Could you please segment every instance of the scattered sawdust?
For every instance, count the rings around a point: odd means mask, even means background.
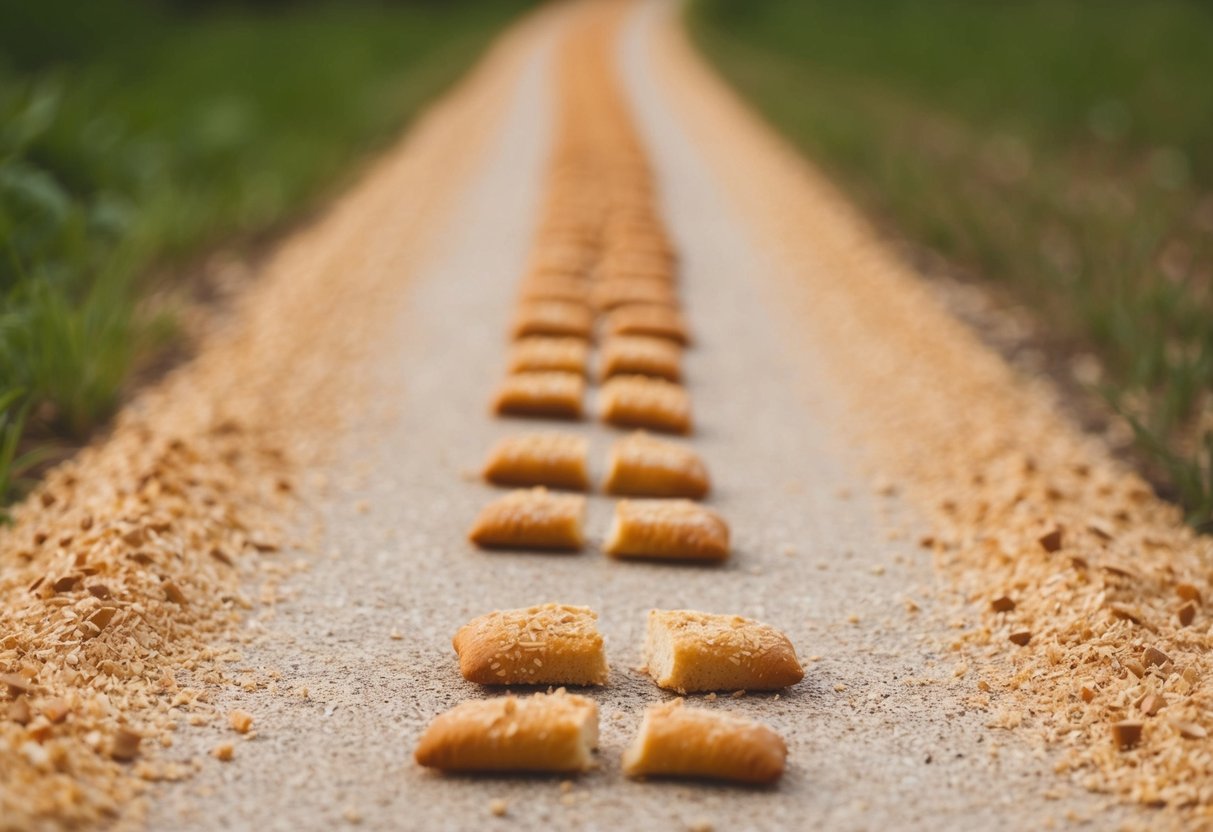
[[[842,195],[749,112],[705,67],[676,25],[663,28],[656,61],[680,93],[676,101],[726,180],[784,262],[800,266],[788,295],[801,299],[810,325],[803,329],[860,421],[857,431],[885,477],[876,490],[892,484],[923,510],[933,526],[929,543],[938,563],[970,600],[974,613],[948,646],[976,668],[1005,710],[993,721],[1059,752],[1058,772],[1091,789],[1142,803],[1182,808],[1189,818],[1213,816],[1213,742],[1199,735],[1213,723],[1213,641],[1208,614],[1197,598],[1208,594],[1213,542],[1187,529],[1177,508],[1157,499],[1144,481],[1115,462],[1106,448],[1077,431],[1062,414],[1045,382],[1020,377],[938,304],[927,287],[886,249]],[[1163,698],[1167,718],[1145,716],[1134,705],[1149,694]],[[1141,719],[1141,740],[1127,746],[1120,724]],[[1153,645],[1169,660],[1146,666],[1142,654]],[[1012,594],[1014,610],[995,611],[991,603]],[[1185,736],[1175,721],[1201,729]]]
[[[127,820],[138,821],[145,782],[185,778],[198,765],[162,761],[157,752],[172,745],[172,731],[223,719],[213,702],[221,688],[269,689],[263,682],[232,668],[250,634],[239,625],[251,608],[276,603],[279,581],[297,567],[282,560],[279,548],[301,548],[310,541],[286,538],[281,525],[295,507],[297,470],[326,452],[345,412],[364,401],[363,360],[425,240],[491,130],[523,54],[524,35],[519,31],[502,42],[464,85],[423,118],[401,145],[368,171],[363,181],[314,224],[285,242],[231,318],[207,336],[197,358],[142,394],[118,418],[110,435],[59,468],[14,513],[14,523],[0,538],[0,830],[86,825],[124,813]],[[215,756],[229,759],[235,748],[225,742]]]

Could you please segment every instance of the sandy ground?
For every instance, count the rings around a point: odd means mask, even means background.
[[[183,731],[171,754],[204,759],[197,777],[156,790],[148,825],[165,829],[299,829],[357,824],[374,829],[517,828],[681,828],[706,821],[716,828],[1035,828],[1101,807],[1097,797],[1071,793],[1061,802],[1044,796],[1056,783],[1048,756],[984,726],[990,715],[967,705],[973,683],[953,678],[954,660],[937,652],[949,617],[927,556],[909,541],[891,542],[888,528],[916,524],[894,497],[878,496],[845,438],[847,420],[814,357],[795,347],[797,329],[811,325],[782,296],[781,265],[751,238],[670,102],[681,91],[663,86],[648,47],[655,28],[669,23],[670,7],[656,3],[634,14],[619,47],[624,76],[661,182],[664,206],[685,260],[683,295],[698,341],[688,357],[688,380],[700,427],[694,440],[719,485],[709,502],[729,519],[735,533],[735,559],[719,570],[611,562],[594,547],[576,556],[483,553],[464,543],[465,527],[493,492],[470,475],[494,440],[524,425],[489,418],[485,404],[503,369],[506,324],[530,239],[552,122],[551,55],[564,18],[554,14],[535,29],[499,133],[415,275],[402,283],[396,322],[378,349],[376,400],[337,442],[342,460],[306,498],[307,514],[323,518],[326,536],[310,567],[292,582],[294,598],[249,623],[263,636],[245,651],[245,664],[290,693],[228,692],[221,703],[254,713],[257,732],[224,764],[205,754],[236,735],[221,726]],[[460,678],[449,639],[459,625],[481,612],[549,601],[586,604],[598,610],[612,666],[611,685],[591,693],[602,709],[601,768],[567,786],[548,778],[460,778],[435,775],[412,764],[411,749],[429,718],[464,698],[487,695]],[[762,694],[712,703],[767,721],[789,740],[791,768],[778,788],[763,790],[623,780],[617,763],[646,706],[667,696],[637,671],[646,612],[655,606],[739,613],[781,626],[811,664],[804,683],[778,697]],[[613,432],[589,421],[579,426],[601,463]],[[589,530],[599,540],[609,518],[610,501],[592,497]],[[490,816],[493,799],[509,802],[505,818]],[[916,616],[904,608],[909,596],[924,606]]]

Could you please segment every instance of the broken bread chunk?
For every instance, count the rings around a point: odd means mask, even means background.
[[[608,423],[623,427],[645,428],[671,433],[688,434],[692,426],[690,399],[686,390],[680,385],[660,379],[636,375],[625,375],[612,377],[602,385],[600,398],[601,418]]]
[[[678,307],[678,298],[672,286],[663,280],[644,278],[612,278],[597,282],[592,289],[591,298],[594,306],[601,310],[609,310],[632,304],[652,304],[674,308]]]
[[[568,419],[580,419],[582,415],[582,401],[585,389],[585,380],[580,374],[560,371],[539,371],[518,373],[507,376],[499,386],[493,402],[493,410],[498,415],[523,416]]]
[[[534,336],[518,340],[511,347],[507,372],[514,373],[552,371],[567,372],[585,376],[589,355],[589,346],[587,342],[578,338],[566,337]]]
[[[463,702],[435,718],[423,733],[414,752],[415,761],[422,766],[455,772],[584,772],[593,766],[592,752],[598,740],[598,713],[596,704],[586,697],[569,694],[562,688],[550,693],[537,693],[527,699],[510,696]]]
[[[589,306],[585,304],[554,300],[544,300],[520,303],[514,323],[513,334],[514,339],[537,335],[577,337],[588,340],[592,334],[593,316]]]
[[[681,698],[647,708],[638,734],[622,759],[624,773],[630,777],[662,776],[703,778],[753,784],[773,783],[781,777],[785,766],[787,751],[784,741],[776,732],[764,724],[733,714],[687,707]]]
[[[608,670],[603,648],[603,639],[596,626],[597,614],[585,607],[556,604],[545,604],[524,609],[497,611],[478,617],[462,627],[454,637],[453,646],[459,658],[461,674],[469,681],[486,685],[533,684],[601,685],[606,683]]]
[[[616,441],[611,449],[604,489],[607,493],[625,496],[702,499],[710,489],[710,479],[705,465],[693,450],[669,441],[658,439],[641,432],[636,432]]]
[[[541,487],[515,491],[493,501],[483,509],[477,518],[469,535],[470,541],[483,548],[578,550],[584,545],[583,525],[586,503],[585,496],[569,494],[554,494]]]
[[[689,332],[681,314],[676,310],[666,306],[649,304],[631,304],[619,307],[609,312],[606,318],[606,333],[611,336],[620,335],[642,335],[663,338],[685,346],[690,340]]]
[[[675,343],[666,339],[647,336],[616,336],[607,339],[602,347],[600,375],[603,380],[618,375],[640,375],[660,378],[673,382],[681,381],[681,370],[682,348]]]
[[[507,437],[499,442],[490,453],[483,471],[484,478],[491,483],[508,486],[542,486],[580,491],[587,490],[589,486],[588,463],[588,440],[575,435],[556,432],[544,432]]]
[[[589,300],[590,290],[586,279],[569,274],[553,273],[541,273],[532,275],[522,282],[520,289],[520,298],[524,301],[539,301],[552,300],[568,302],[583,305]]]
[[[622,500],[617,504],[613,522],[604,547],[607,554],[615,557],[715,561],[725,560],[729,555],[729,529],[724,520],[713,511],[688,500]]]
[[[645,645],[645,659],[648,671],[658,686],[684,694],[692,692],[749,690],[776,690],[796,684],[803,679],[804,673],[790,640],[780,631],[772,626],[736,615],[718,615],[686,610],[650,610]]]

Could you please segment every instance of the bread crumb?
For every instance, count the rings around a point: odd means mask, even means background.
[[[348,806],[343,810],[343,816],[348,823],[357,825],[360,824],[363,818],[361,812],[356,807]]]
[[[254,720],[251,714],[241,709],[237,709],[230,712],[228,716],[228,720],[231,727],[240,734],[248,734],[252,726]]]
[[[403,640],[403,635],[398,629],[393,627],[389,633],[389,638],[392,640]]]
[[[225,762],[231,761],[234,757],[235,750],[234,745],[230,742],[223,742],[216,746],[211,753],[216,759]]]
[[[496,817],[504,817],[508,813],[509,805],[507,801],[503,799],[498,798],[490,801],[489,804],[489,813]]]

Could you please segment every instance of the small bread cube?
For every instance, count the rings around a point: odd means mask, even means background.
[[[544,432],[507,437],[499,442],[490,453],[483,470],[483,477],[491,483],[508,486],[544,486],[579,491],[587,490],[589,486],[588,465],[588,442],[585,438],[570,434],[554,432]]]
[[[579,304],[585,304],[590,298],[590,289],[588,283],[584,278],[553,272],[532,275],[521,284],[519,294],[521,299],[528,302],[553,300]]]
[[[541,487],[531,489],[514,491],[493,501],[482,510],[469,533],[470,541],[483,548],[578,550],[584,545],[583,523],[586,501],[583,495],[553,494]]]
[[[673,287],[665,281],[634,277],[632,278],[615,278],[598,281],[591,290],[590,297],[595,308],[602,310],[609,310],[630,304],[650,304],[678,308],[678,297]]]
[[[689,396],[684,388],[677,384],[660,379],[636,375],[612,377],[602,385],[600,397],[601,417],[603,421],[622,427],[644,428],[673,433],[686,434],[691,431],[692,422]]]
[[[658,686],[681,693],[724,690],[777,690],[800,682],[805,675],[790,641],[780,630],[766,624],[734,615],[718,615],[686,610],[652,610],[649,614],[645,647],[645,659],[649,673]]]
[[[469,681],[487,685],[532,684],[602,685],[607,682],[608,670],[603,648],[603,639],[596,627],[597,615],[590,608],[556,604],[545,604],[524,609],[497,611],[478,617],[462,627],[454,637],[453,646],[459,658],[461,674]]]
[[[510,696],[464,702],[435,718],[423,733],[414,752],[415,761],[422,766],[456,772],[584,772],[593,766],[592,752],[598,741],[598,710],[593,700],[558,689],[551,693],[537,693],[527,699]]]
[[[607,493],[627,496],[648,497],[677,497],[701,499],[710,491],[710,479],[705,465],[694,451],[681,445],[652,437],[642,432],[637,432],[615,442],[610,453],[604,489]]]
[[[695,777],[754,784],[773,783],[781,777],[786,763],[787,749],[781,737],[768,726],[738,715],[685,706],[682,698],[648,707],[638,734],[622,759],[624,773],[630,777],[660,776]]]
[[[565,301],[547,300],[520,303],[513,327],[513,337],[517,339],[534,335],[561,336],[570,336],[589,340],[592,334],[593,314],[587,305]]]
[[[518,340],[512,345],[509,358],[508,371],[513,373],[553,371],[574,373],[583,377],[586,373],[590,348],[587,342],[578,338],[564,337],[533,336]]]
[[[715,561],[725,560],[729,555],[729,528],[723,519],[713,511],[688,500],[621,500],[616,507],[613,522],[604,547],[607,554],[615,557]]]
[[[606,333],[611,336],[622,335],[641,335],[668,339],[682,345],[686,345],[690,339],[687,327],[680,313],[670,307],[647,304],[632,304],[614,309],[606,316]]]
[[[525,416],[570,419],[580,419],[582,415],[582,403],[585,387],[584,377],[577,373],[557,371],[523,372],[507,376],[498,388],[493,404],[493,410],[498,415]]]
[[[644,336],[615,336],[607,339],[602,347],[601,355],[600,376],[604,380],[617,375],[640,375],[662,378],[675,383],[681,380],[682,348],[675,343],[666,339]]]

